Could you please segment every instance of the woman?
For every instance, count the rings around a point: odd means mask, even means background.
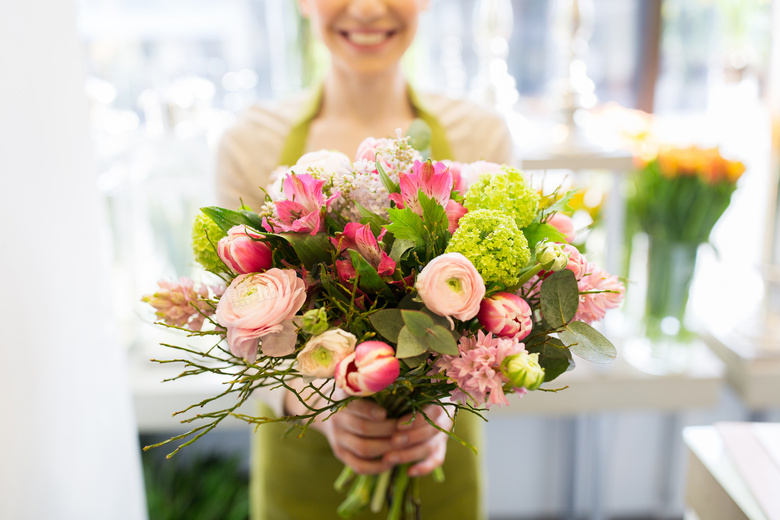
[[[268,185],[270,173],[280,165],[293,165],[303,153],[324,149],[338,150],[352,157],[363,138],[393,136],[396,128],[407,129],[415,118],[422,118],[432,129],[431,156],[438,160],[512,162],[512,144],[505,123],[497,114],[473,104],[437,96],[417,97],[400,71],[400,60],[415,36],[420,13],[428,6],[426,0],[299,0],[301,11],[332,54],[331,66],[320,89],[283,102],[251,108],[223,138],[218,156],[217,185],[221,203],[228,207],[237,207],[239,199],[256,210],[262,205],[263,194],[257,187]],[[413,476],[427,476],[444,461],[446,483],[434,483],[429,475],[423,479],[422,502],[424,518],[482,519],[478,459],[466,448],[456,444],[421,418],[385,419],[384,410],[369,401],[354,401],[347,408],[315,426],[304,438],[282,438],[286,425],[262,425],[253,437],[252,510],[254,518],[271,520],[336,518],[336,507],[344,496],[332,490],[332,484],[344,463],[361,473],[379,473],[398,463],[415,462],[408,471]],[[462,413],[454,427],[456,433],[478,447],[480,442],[478,418]],[[297,413],[302,405],[290,394],[276,394],[263,414]],[[450,418],[440,409],[430,409],[429,414],[443,428],[453,427]]]

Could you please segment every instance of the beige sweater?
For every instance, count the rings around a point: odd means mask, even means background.
[[[271,172],[278,167],[282,148],[292,126],[298,121],[311,93],[305,92],[286,100],[270,103],[257,104],[244,112],[235,125],[224,134],[218,150],[215,181],[218,204],[223,207],[236,208],[239,204],[239,198],[256,211],[261,205],[265,194],[258,188],[268,186]],[[495,111],[465,100],[457,100],[434,94],[421,94],[420,98],[425,107],[437,118],[444,129],[454,156],[452,159],[462,162],[471,162],[483,160],[507,164],[514,164],[514,149],[508,129],[502,117]],[[342,151],[351,157],[356,151]]]

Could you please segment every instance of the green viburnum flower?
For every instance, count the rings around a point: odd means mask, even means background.
[[[481,209],[501,210],[514,218],[518,228],[523,229],[531,223],[536,215],[540,198],[539,194],[528,184],[522,172],[508,166],[503,166],[501,174],[483,174],[469,189],[464,200],[464,205],[470,212]]]
[[[515,220],[506,213],[498,210],[480,209],[468,213],[460,219],[459,226],[449,243],[446,252],[459,252],[470,260],[482,277],[486,285],[497,281],[508,287],[518,282],[518,273],[528,262],[531,254],[526,238],[516,225]]]
[[[192,241],[193,253],[196,261],[203,266],[206,270],[216,272],[223,272],[225,269],[224,265],[220,259],[215,248],[219,240],[227,235],[212,219],[201,213],[195,219],[192,230]]]

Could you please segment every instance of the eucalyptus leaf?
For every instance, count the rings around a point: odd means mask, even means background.
[[[540,302],[542,314],[546,322],[554,328],[560,328],[570,321],[576,313],[579,303],[579,290],[575,276],[571,270],[565,269],[552,274],[542,282],[540,292]]]
[[[453,355],[453,356],[458,354],[457,344],[450,330],[440,325],[435,325],[426,337],[429,349],[442,354]]]
[[[398,340],[396,352],[396,357],[400,359],[410,358],[421,355],[428,350],[427,346],[423,341],[412,334],[407,327],[403,327],[398,336]]]
[[[424,312],[411,310],[402,310],[401,313],[406,326],[412,334],[419,338],[424,338],[434,326],[433,320],[426,314]]]
[[[555,379],[563,373],[574,368],[574,361],[570,352],[560,340],[548,336],[544,340],[527,347],[529,353],[539,353],[539,363],[545,371],[545,383]]]
[[[427,310],[422,303],[415,300],[419,295],[415,292],[411,292],[402,298],[398,305],[398,309],[424,310]]]
[[[406,358],[402,360],[409,368],[413,368],[418,367],[430,358],[430,354],[426,352],[426,353],[417,356]]]
[[[399,333],[404,326],[404,322],[401,313],[400,309],[382,309],[372,314],[369,318],[369,320],[378,333],[386,339],[394,343],[398,342]]]
[[[610,341],[600,333],[584,322],[579,321],[575,321],[566,325],[564,329],[558,333],[560,338],[568,347],[571,352],[584,359],[596,363],[608,363],[614,360],[617,355],[617,351]]]
[[[421,153],[425,159],[430,155],[430,151],[432,136],[432,132],[430,126],[423,120],[416,117],[408,127],[406,135],[410,137],[410,146]]]

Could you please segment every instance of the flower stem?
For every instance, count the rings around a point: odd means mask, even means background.
[[[515,285],[516,290],[523,286],[524,284],[540,271],[542,270],[542,264],[538,263],[528,270],[522,273],[518,281]]]
[[[393,489],[393,494],[388,515],[388,520],[400,520],[406,494],[406,489],[409,481],[409,477],[407,473],[410,464],[404,464],[396,467],[396,474],[394,478]]]
[[[440,466],[433,470],[432,474],[433,478],[436,483],[443,483],[445,480],[445,475],[442,467]]]
[[[347,485],[354,475],[354,471],[350,466],[345,465],[341,472],[334,483],[334,489],[339,492],[343,491],[344,487]]]
[[[380,474],[377,480],[376,485],[373,491],[370,505],[370,509],[373,513],[377,513],[381,510],[386,498],[391,475],[393,470],[391,469]]]
[[[362,511],[369,503],[373,486],[376,479],[375,475],[358,475],[348,493],[346,498],[339,506],[337,510],[338,515],[343,519],[347,519],[351,518]]]

